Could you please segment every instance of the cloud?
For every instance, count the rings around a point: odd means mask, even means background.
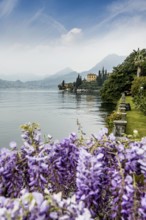
[[[138,0],[140,1],[134,0],[123,0],[125,1],[120,2],[122,1],[116,1],[114,2],[108,7],[107,8],[110,13],[114,15],[117,15],[121,13],[130,12],[141,12],[146,11],[146,1],[144,0]]]
[[[43,77],[43,76],[52,74],[68,66],[73,69],[80,72],[81,71],[88,70],[108,54],[115,53],[121,55],[128,55],[135,49],[137,50],[138,46],[141,49],[146,47],[145,38],[146,40],[146,22],[139,16],[133,17],[126,22],[123,20],[119,20],[114,23],[111,30],[102,34],[102,36],[94,36],[87,38],[83,35],[81,29],[74,28],[66,33],[62,40],[62,35],[53,41],[50,40],[48,43],[42,41],[38,44],[28,44],[23,43],[12,45],[6,48],[0,47],[0,58],[1,62],[0,69],[0,73],[7,73],[11,74],[18,73],[24,74],[26,73],[33,74],[37,74]],[[81,33],[82,37],[82,40],[77,40]]]
[[[64,33],[61,37],[61,40],[63,44],[69,44],[74,43],[78,40],[81,39],[82,33],[82,29],[78,28],[74,28],[72,29],[65,34]]]
[[[43,8],[34,13],[26,22],[27,24],[27,27],[33,27],[35,24],[37,27],[39,32],[39,28],[40,28],[42,24],[43,26],[44,27],[48,29],[51,28],[55,29],[61,34],[65,33],[67,31],[63,24],[62,24],[51,16],[46,14],[45,12],[44,14],[44,10]]]
[[[18,73],[25,74],[25,73],[42,75],[50,75],[68,66],[73,69],[80,72],[89,69],[107,55],[111,53],[115,53],[121,55],[129,55],[134,49],[141,48],[139,49],[146,48],[145,38],[146,40],[146,21],[145,16],[146,6],[146,2],[142,0],[137,1],[128,0],[126,1],[116,1],[105,9],[104,13],[106,16],[99,21],[98,25],[93,26],[93,24],[83,29],[76,26],[67,30],[64,24],[63,24],[56,18],[54,18],[45,13],[43,9],[40,9],[26,19],[25,24],[20,21],[17,27],[11,25],[13,33],[15,31],[14,41],[9,44],[2,45],[2,41],[0,41],[0,58],[1,62],[0,69],[0,73],[7,73],[11,74]],[[12,38],[12,34],[7,34],[9,42]],[[28,41],[26,40],[28,35]],[[140,1],[140,6],[138,5]]]
[[[10,15],[16,6],[18,2],[18,0],[2,0],[0,4],[0,17],[4,17]]]
[[[146,1],[144,0],[138,0],[140,1],[134,0],[122,0],[124,1],[117,0],[119,1],[114,1],[105,8],[105,15],[106,15],[102,20],[98,22],[98,24],[92,27],[91,28],[91,32],[92,32],[107,28],[112,28],[112,24],[117,22],[118,23],[123,21],[126,22],[130,19],[133,18],[138,15],[142,17],[144,13],[144,17],[145,16],[146,8]]]
[[[2,42],[9,44],[17,44],[15,43],[26,44],[34,45],[39,44],[50,44],[52,40],[53,41],[54,41],[62,35],[66,33],[68,31],[67,30],[63,24],[56,19],[49,15],[45,13],[43,8],[41,8],[34,13],[26,15],[21,14],[21,19],[17,18],[17,23],[15,18],[13,21],[13,17],[10,21],[3,22],[4,24],[1,29],[0,42],[4,41]]]

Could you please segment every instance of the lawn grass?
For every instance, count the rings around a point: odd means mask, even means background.
[[[146,116],[140,111],[136,109],[131,96],[127,96],[126,99],[126,103],[130,103],[131,107],[131,111],[127,111],[126,114],[127,112],[127,121],[126,134],[133,134],[133,130],[137,130],[139,134],[139,137],[143,137],[146,136]]]

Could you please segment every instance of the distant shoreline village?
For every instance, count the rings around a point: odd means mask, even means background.
[[[75,92],[79,93],[90,92],[95,92],[99,91],[99,90],[102,86],[105,80],[108,78],[109,74],[108,72],[107,74],[107,70],[103,69],[105,68],[103,66],[102,70],[99,70],[98,74],[92,73],[87,73],[86,78],[82,79],[82,78],[79,73],[75,81],[73,82],[66,83],[64,79],[61,84],[58,85],[59,90]]]

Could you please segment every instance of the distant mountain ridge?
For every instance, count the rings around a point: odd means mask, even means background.
[[[98,71],[101,70],[102,70],[103,66],[107,71],[108,72],[112,72],[113,68],[114,67],[122,63],[126,58],[126,56],[120,56],[115,54],[111,54],[107,56],[99,62],[93,67],[87,71],[85,71],[81,73],[82,77],[84,77],[88,74],[86,73],[94,73],[98,75]]]
[[[83,77],[81,78],[86,78],[87,74],[90,73],[94,73],[98,75],[98,71],[101,70],[102,70],[103,66],[108,72],[111,72],[114,66],[116,66],[122,63],[126,57],[125,56],[121,56],[114,54],[112,54],[107,56],[93,67],[87,71],[81,72],[80,73],[75,71],[70,68],[66,68],[50,76],[46,76],[44,79],[38,80],[34,80],[23,82],[20,80],[14,81],[0,80],[0,88],[44,88],[44,89],[56,87],[64,80],[66,81],[64,82],[74,82],[79,74]]]
[[[104,67],[105,70],[106,68],[108,72],[110,72],[114,69],[112,68],[122,63],[126,57],[127,56],[121,56],[114,54],[112,54],[107,56],[98,63],[93,67],[89,70],[92,72],[97,72],[97,71],[102,69]]]
[[[10,81],[15,81],[19,80],[23,82],[29,81],[33,81],[35,79],[36,80],[40,80],[44,77],[33,74],[16,74],[10,75],[0,74],[0,78],[3,80]]]

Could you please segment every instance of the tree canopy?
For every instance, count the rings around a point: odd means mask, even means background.
[[[145,63],[146,59],[145,60],[146,55],[144,50],[140,50],[139,47],[137,51],[134,50],[135,55],[134,59],[134,63],[137,68],[137,77],[140,77],[142,69],[143,64]]]
[[[137,73],[137,67],[135,64],[135,58],[136,54],[134,50],[124,61],[121,65],[117,65],[119,66],[113,68],[113,72],[109,75],[108,79],[105,81],[101,90],[101,96],[104,101],[114,103],[112,102],[117,102],[117,101],[120,97],[122,92],[130,91],[131,89],[132,82]],[[141,63],[141,75],[146,75],[146,61]],[[140,51],[143,55],[143,57],[146,57],[146,49],[144,49]]]

